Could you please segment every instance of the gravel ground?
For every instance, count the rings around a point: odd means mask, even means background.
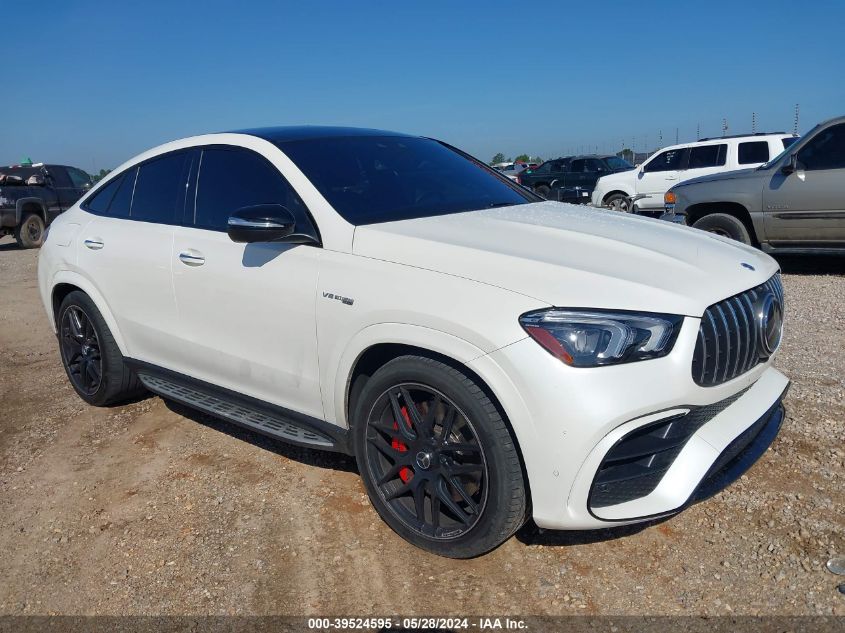
[[[784,260],[788,326],[777,364],[792,380],[783,430],[770,451],[735,486],[671,519],[642,527],[578,533],[542,532],[530,524],[492,554],[470,561],[445,560],[411,548],[389,530],[370,507],[351,458],[280,445],[152,397],[126,406],[96,410],[81,403],[66,381],[36,288],[37,251],[20,251],[6,238],[0,241],[0,572],[0,614],[409,614],[450,615],[470,613],[551,614],[845,614],[845,596],[835,590],[842,580],[823,569],[831,554],[845,554],[845,260]]]

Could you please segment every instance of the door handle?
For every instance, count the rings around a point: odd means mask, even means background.
[[[101,238],[86,238],[83,243],[86,247],[92,250],[99,250],[104,247],[104,243]]]
[[[205,263],[205,259],[203,255],[196,251],[192,250],[188,250],[180,253],[178,257],[184,264],[191,266],[200,266]]]

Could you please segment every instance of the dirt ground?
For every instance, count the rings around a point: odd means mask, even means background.
[[[21,251],[7,238],[0,240],[0,553],[0,614],[330,614],[334,615],[581,614],[845,614],[845,597],[835,589],[845,579],[825,571],[824,562],[845,550],[845,259],[784,262],[788,326],[778,365],[792,380],[783,430],[770,451],[734,487],[670,520],[642,527],[578,533],[543,532],[531,524],[491,554],[468,562],[442,559],[410,547],[381,522],[369,504],[351,458],[281,445],[152,397],[126,406],[98,409],[85,405],[68,386],[36,287],[37,251]]]

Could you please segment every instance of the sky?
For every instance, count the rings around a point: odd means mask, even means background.
[[[730,133],[751,132],[752,111],[757,113],[757,131],[792,131],[795,103],[800,103],[800,132],[845,111],[845,1],[675,2],[416,1],[184,2],[98,2],[41,0],[2,17],[3,97],[0,102],[0,164],[15,163],[28,156],[37,161],[71,164],[91,172],[114,167],[138,153],[163,142],[200,133],[274,125],[344,125],[379,128],[440,138],[488,161],[499,151],[511,157],[524,152],[546,158],[584,151],[617,152],[624,146],[644,152],[675,141],[695,140],[698,125],[702,136],[720,136],[724,117]]]

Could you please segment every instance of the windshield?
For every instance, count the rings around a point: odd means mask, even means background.
[[[611,169],[616,170],[626,170],[633,169],[633,165],[632,165],[627,161],[619,157],[613,156],[605,159],[606,162]]]
[[[413,137],[364,136],[313,139],[281,142],[277,145],[290,158],[341,216],[351,224],[359,225],[441,215],[481,209],[529,203],[538,200],[532,193],[508,182],[489,168],[433,140]]]

